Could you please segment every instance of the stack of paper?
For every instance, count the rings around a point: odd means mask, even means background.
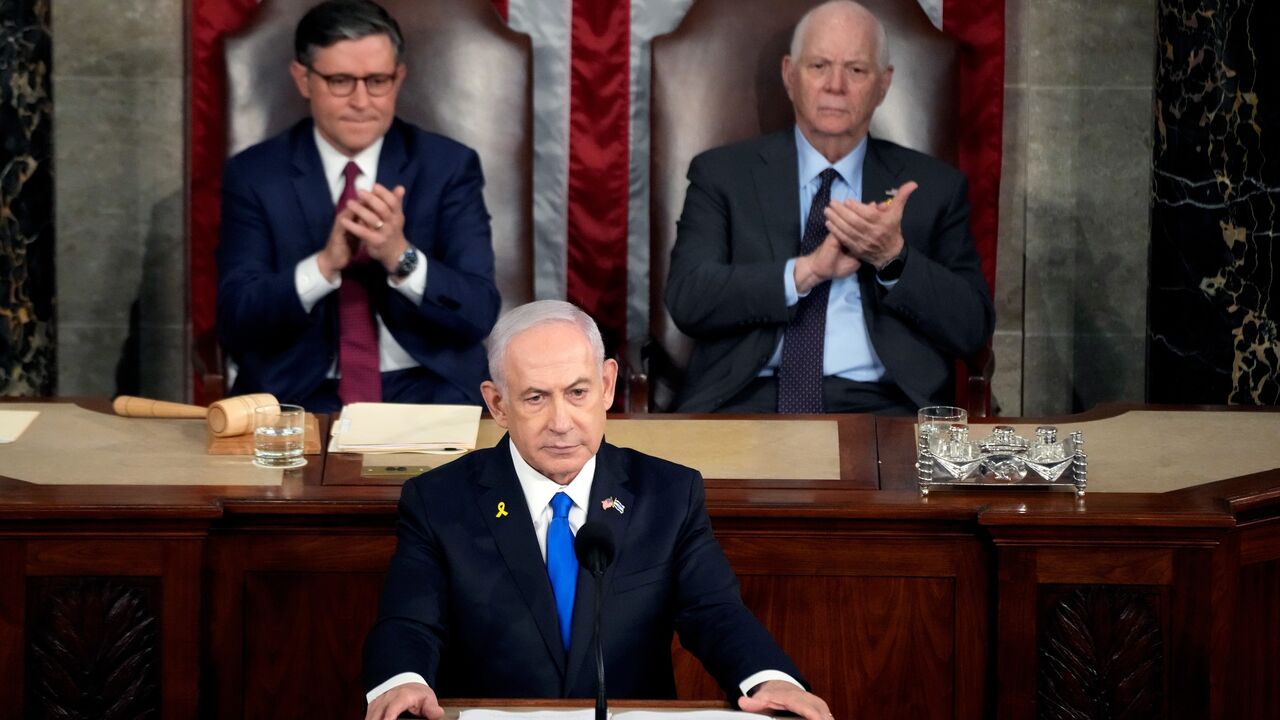
[[[376,403],[354,403],[344,407],[339,420],[333,425],[330,452],[374,453],[417,452],[461,453],[475,448],[481,408],[477,406]]]

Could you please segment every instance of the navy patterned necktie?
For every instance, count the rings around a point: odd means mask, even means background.
[[[808,295],[799,300],[795,314],[785,330],[781,361],[778,371],[778,390],[777,407],[779,413],[823,413],[824,409],[822,386],[826,315],[831,282],[825,281],[811,289]],[[833,168],[828,168],[820,174],[821,186],[812,200],[800,245],[800,255],[806,255],[814,251],[823,241],[827,234],[824,211],[829,204],[832,184],[839,175]]]

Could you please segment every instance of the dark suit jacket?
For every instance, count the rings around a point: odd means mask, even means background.
[[[595,697],[593,645],[594,580],[586,570],[580,571],[569,652],[563,650],[551,587],[505,438],[494,449],[480,450],[406,483],[399,504],[398,544],[389,569],[378,620],[365,644],[364,671],[367,689],[401,672],[418,672],[443,697]],[[602,629],[609,696],[619,698],[675,698],[671,648],[673,630],[733,698],[741,694],[736,685],[758,670],[778,669],[800,679],[798,671],[740,600],[736,578],[711,531],[700,474],[688,468],[605,443],[599,450],[587,521],[603,521],[612,529],[617,547],[615,562],[605,574]],[[626,511],[603,510],[602,499],[617,497]],[[506,517],[497,517],[498,503],[505,503]]]
[[[688,175],[690,182],[671,258],[665,303],[677,326],[696,341],[677,411],[713,412],[740,391],[764,368],[796,307],[786,307],[782,279],[786,261],[798,255],[801,236],[797,155],[792,127],[778,133],[705,152],[692,161]],[[897,284],[888,291],[876,282],[873,268],[865,264],[858,273],[863,309],[872,343],[886,370],[886,381],[895,383],[919,406],[952,401],[954,359],[976,355],[993,332],[994,311],[970,230],[966,180],[958,170],[921,153],[872,137],[864,161],[862,199],[868,202],[885,199],[885,191],[913,179],[920,185],[907,202],[902,228],[908,248],[906,267]]]
[[[324,379],[338,352],[337,293],[330,293],[306,314],[298,298],[294,280],[295,264],[324,247],[334,221],[335,208],[314,141],[312,120],[306,119],[281,134],[239,153],[229,161],[223,174],[221,236],[217,254],[219,281],[217,304],[219,340],[240,368],[233,393],[269,391],[285,402],[307,397]],[[481,402],[478,386],[487,376],[483,342],[496,320],[501,300],[495,284],[489,217],[482,195],[483,178],[476,152],[447,138],[427,132],[397,119],[386,134],[379,161],[377,182],[389,188],[404,185],[405,235],[429,264],[425,295],[417,307],[382,281],[372,283],[370,301],[394,337],[415,360],[442,380],[438,395],[443,400]]]

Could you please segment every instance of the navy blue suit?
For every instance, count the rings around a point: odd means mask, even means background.
[[[335,207],[316,147],[312,121],[307,118],[281,134],[241,152],[228,162],[223,177],[217,313],[219,340],[240,368],[232,393],[271,392],[284,402],[299,402],[315,394],[338,354],[337,293],[330,293],[306,313],[298,297],[294,277],[296,263],[324,248],[334,223]],[[416,306],[380,279],[370,284],[370,301],[397,342],[428,372],[420,401],[481,403],[478,386],[488,376],[482,343],[496,320],[501,301],[495,283],[489,216],[482,197],[483,178],[477,154],[466,146],[396,119],[384,138],[376,181],[388,188],[404,185],[405,235],[429,264],[423,301]]]
[[[418,672],[442,697],[595,697],[593,634],[594,580],[586,570],[580,570],[569,652],[562,647],[552,590],[506,439],[493,449],[479,450],[406,483],[400,499],[398,544],[389,569],[378,620],[365,644],[364,671],[367,690],[402,672]],[[740,599],[737,580],[711,530],[701,476],[691,469],[604,443],[599,450],[587,518],[611,526],[617,547],[616,560],[605,575],[602,629],[609,696],[617,698],[675,698],[671,653],[673,630],[732,698],[740,695],[738,684],[759,670],[776,669],[801,679],[798,671]],[[626,512],[601,508],[605,498],[617,498]],[[498,503],[503,503],[508,514],[498,518]]]

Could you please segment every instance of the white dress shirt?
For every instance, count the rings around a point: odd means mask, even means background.
[[[349,158],[335,148],[315,130],[314,138],[335,207],[345,187],[344,169],[348,161],[355,162],[362,172],[354,181],[358,190],[370,191],[375,183],[383,138],[379,139],[354,157]],[[332,283],[320,273],[316,253],[300,261],[295,267],[295,287],[304,311],[309,313],[320,300],[341,286],[341,274]],[[379,340],[379,370],[385,372],[417,367],[418,363],[394,338],[379,315],[375,314]],[[387,281],[389,286],[403,295],[416,306],[422,302],[427,278],[427,262],[420,251],[418,264],[410,275],[396,283],[389,274]],[[327,375],[330,379],[340,377],[336,358]]]

